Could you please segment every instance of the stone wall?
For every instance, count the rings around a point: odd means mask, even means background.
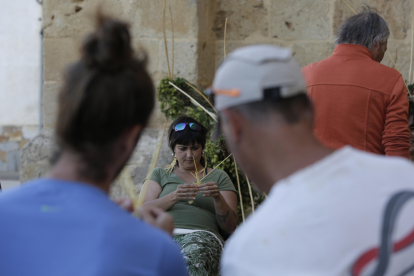
[[[335,38],[334,33],[342,21],[353,14],[350,8],[341,0],[168,0],[166,5],[171,6],[174,23],[174,76],[183,77],[203,88],[209,86],[214,76],[215,69],[224,56],[224,21],[228,17],[226,48],[228,53],[241,46],[263,43],[289,47],[299,62],[303,66],[329,56],[333,51]],[[66,64],[77,59],[80,40],[93,28],[93,15],[99,3],[103,9],[114,15],[130,22],[134,45],[144,47],[150,55],[149,70],[156,84],[168,74],[163,37],[162,20],[163,0],[69,0],[43,0],[44,26],[44,48],[43,123],[46,129],[28,145],[37,149],[33,151],[25,150],[22,158],[31,162],[24,162],[22,181],[44,174],[44,157],[48,155],[41,152],[43,140],[48,140],[52,132],[56,109],[56,97],[61,81],[63,69]],[[359,10],[363,3],[367,3],[377,8],[389,24],[391,32],[388,49],[406,80],[410,61],[411,16],[412,2],[408,0],[347,0],[354,10]],[[157,109],[153,115],[149,126],[138,145],[133,157],[128,165],[138,189],[144,179],[155,148],[162,136],[165,119]],[[164,165],[172,160],[165,141],[157,165]],[[167,7],[167,30],[169,57],[172,58],[172,50],[170,13]],[[390,59],[386,56],[383,63],[393,67]],[[114,194],[122,194],[118,186],[114,186]],[[38,161],[42,170],[35,166]],[[31,152],[30,159],[25,153]]]

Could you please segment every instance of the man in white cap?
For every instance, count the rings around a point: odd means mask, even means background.
[[[243,170],[261,191],[268,193],[268,197],[253,215],[247,219],[246,223],[239,227],[226,244],[222,258],[221,271],[223,276],[234,275],[315,275],[319,276],[346,275],[382,275],[407,275],[407,271],[414,270],[414,217],[414,200],[409,200],[414,194],[414,167],[403,158],[393,157],[388,158],[360,151],[347,146],[334,151],[322,145],[312,134],[313,114],[312,105],[306,95],[306,87],[298,65],[292,57],[289,50],[266,45],[257,45],[238,49],[228,56],[217,70],[212,89],[215,96],[215,107],[219,111],[221,128],[226,138],[226,143]]]

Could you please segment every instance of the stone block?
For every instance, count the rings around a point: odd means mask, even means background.
[[[21,163],[20,160],[20,155],[19,150],[14,150],[16,151],[12,151],[7,154],[7,171],[10,172],[19,172],[20,170]]]
[[[198,51],[197,65],[198,71],[197,76],[198,74],[197,85],[203,89],[209,87],[212,83],[215,73],[216,66],[215,59],[216,49],[215,42],[199,41],[198,46]]]
[[[0,143],[0,151],[6,152],[8,153],[19,149],[19,143],[12,141],[8,141],[10,142],[4,142]]]
[[[22,140],[22,128],[19,126],[3,126],[2,128],[2,132],[0,135],[0,142],[17,141],[17,142]]]
[[[41,177],[46,175],[50,168],[49,160],[52,155],[56,150],[56,146],[54,142],[53,134],[53,130],[45,128],[39,132],[37,136],[30,140],[22,149],[20,153],[21,166],[20,173],[20,181],[23,182],[36,178]]]
[[[408,28],[410,30],[411,22],[412,1],[406,0],[399,1],[379,0],[353,0],[352,2],[348,2],[354,11],[360,12],[363,5],[368,5],[377,9],[379,13],[388,23],[390,30],[390,38],[397,39],[402,39],[406,37]],[[338,28],[345,20],[354,15],[354,12],[341,0],[335,0],[335,6],[333,22],[335,32]]]
[[[163,129],[146,129],[142,135],[132,156],[127,165],[127,168],[132,178],[137,191],[139,193],[148,173],[149,166],[159,143],[160,139],[163,139],[163,141],[156,165],[156,167],[163,167],[171,162],[171,152],[168,147],[167,136],[167,131],[164,132],[164,136],[162,138]],[[113,198],[126,197],[126,193],[123,191],[122,186],[117,178],[112,185],[110,191],[110,196]]]
[[[243,39],[257,32],[264,37],[268,37],[268,24],[269,26],[268,18],[269,8],[268,1],[258,0],[217,0],[217,7],[213,26],[213,30],[217,39],[224,39],[225,20],[228,18],[226,39],[231,40],[238,40]]]
[[[131,22],[133,36],[140,37],[163,38],[163,1],[136,0],[131,2],[130,10],[128,16]],[[196,38],[198,30],[197,13],[197,0],[167,0],[166,15],[166,34],[168,38],[171,38],[171,19],[169,11],[169,7],[170,5],[173,18],[174,34],[175,37],[186,38]]]
[[[46,128],[50,128],[54,127],[56,118],[57,109],[58,107],[57,98],[60,87],[61,84],[57,82],[45,82],[43,86],[42,100],[43,102],[43,126]]]
[[[297,43],[293,45],[292,50],[292,54],[296,59],[300,65],[302,67],[326,58],[330,56],[333,52],[334,48],[334,42],[323,42],[319,43],[307,42],[302,43]]]
[[[140,38],[134,37],[132,43],[133,41],[133,46],[138,52],[141,48],[142,49],[148,54],[149,62],[147,68],[148,71],[151,75],[153,79],[156,79],[160,73],[160,60],[162,56],[160,52],[160,45],[161,41],[160,39],[156,39]],[[165,57],[165,52],[164,55]]]
[[[292,1],[286,0],[281,1],[271,1],[271,10],[269,32],[271,37],[282,39],[325,39],[329,38],[331,31],[330,25],[331,25],[328,15],[330,5],[328,1],[324,0],[313,0],[315,1],[301,0]]]
[[[196,82],[197,78],[197,60],[198,56],[197,49],[197,40],[183,41],[177,41],[176,39],[174,46],[174,68],[172,68],[172,52],[171,41],[168,41],[168,47],[170,62],[170,67],[172,72],[174,72],[174,78],[178,77],[182,77],[186,79],[191,82]],[[168,76],[168,67],[166,59],[165,48],[164,42],[161,46],[161,53],[160,57],[161,61],[161,71],[163,76]]]
[[[60,0],[45,0],[43,3],[43,9],[44,21],[43,25],[45,38],[61,38],[65,37],[82,38],[88,33],[93,30],[94,24],[94,16],[98,8],[101,7],[104,13],[120,18],[126,17],[126,13],[129,9],[129,0],[78,0],[74,1]]]
[[[287,47],[288,45],[284,42],[280,40],[274,39],[264,39],[252,41],[247,39],[246,40],[240,41],[227,41],[226,44],[226,53],[229,54],[235,50],[239,48],[251,45],[263,44],[267,44],[280,47]],[[217,41],[216,44],[216,64],[215,68],[217,68],[224,58],[224,45],[223,41]]]
[[[407,42],[399,41],[388,41],[388,52],[396,64],[396,68],[393,64],[387,53],[385,54],[383,59],[381,63],[390,67],[397,69],[402,75],[405,80],[409,81],[408,77],[409,73],[410,59],[410,48],[411,44]],[[412,70],[414,70],[414,66]]]
[[[22,134],[23,138],[29,140],[35,137],[39,132],[39,126],[35,126],[27,125],[22,127]]]
[[[75,61],[80,57],[77,50],[79,45],[74,39],[70,38],[56,39],[43,39],[43,67],[44,81],[61,81],[66,66]]]

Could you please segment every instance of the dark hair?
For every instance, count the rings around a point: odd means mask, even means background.
[[[242,113],[251,120],[259,123],[261,122],[265,123],[267,118],[272,112],[276,112],[282,115],[285,120],[288,124],[294,124],[298,122],[305,112],[310,112],[312,108],[312,104],[306,94],[302,94],[290,97],[276,100],[267,100],[252,102],[245,104],[233,107],[235,109]]]
[[[378,42],[383,43],[388,39],[390,33],[387,22],[382,18],[374,8],[368,6],[364,6],[362,12],[361,12],[349,18],[341,25],[337,31],[337,37],[336,44],[356,44],[364,46],[369,49]]]
[[[154,105],[154,87],[146,68],[146,53],[140,52],[140,58],[135,57],[131,45],[131,39],[128,25],[121,21],[99,14],[97,18],[97,29],[85,39],[81,52],[81,59],[69,67],[66,72],[63,85],[58,98],[59,105],[56,126],[56,134],[57,142],[61,149],[73,151],[79,155],[84,165],[80,174],[94,179],[100,180],[106,177],[105,171],[112,159],[114,143],[126,129],[135,125],[146,126]]]
[[[195,119],[191,117],[185,116],[181,116],[174,121],[169,127],[168,136],[169,146],[173,152],[176,144],[188,145],[192,145],[196,143],[200,144],[203,149],[205,148],[207,132],[207,129]],[[201,131],[197,131],[191,130],[187,125],[184,130],[176,132],[173,127],[180,123],[195,123],[201,126]]]

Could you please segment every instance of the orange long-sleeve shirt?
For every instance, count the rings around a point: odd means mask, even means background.
[[[409,134],[407,117],[408,113],[408,101],[405,84],[401,75],[398,71],[374,61],[370,52],[366,47],[353,44],[338,44],[331,56],[321,61],[308,65],[302,69],[308,88],[308,94],[314,103],[315,111],[314,132],[321,142],[327,146],[337,148],[347,145],[363,150],[379,154],[401,156],[409,158]]]

